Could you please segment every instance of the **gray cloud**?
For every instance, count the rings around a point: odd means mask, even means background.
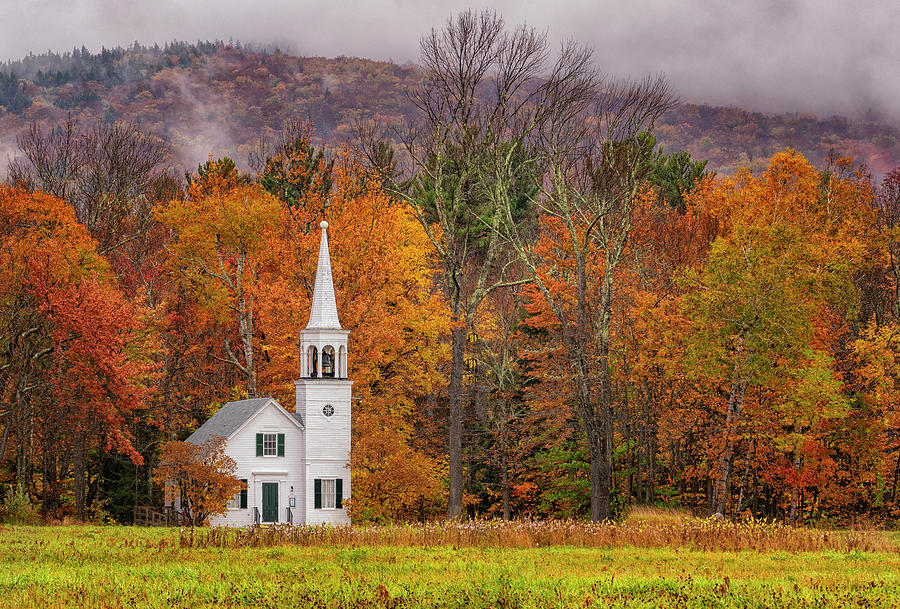
[[[900,122],[900,39],[894,30],[900,21],[900,4],[893,0],[760,0],[739,3],[732,0],[635,0],[627,2],[603,0],[497,1],[473,5],[457,0],[331,0],[323,3],[300,0],[155,0],[0,0],[0,59],[11,59],[47,50],[64,51],[83,44],[93,51],[105,46],[201,39],[236,39],[249,42],[276,43],[303,55],[350,55],[403,62],[416,60],[419,37],[432,26],[440,26],[451,13],[466,7],[496,9],[511,23],[523,22],[548,31],[554,41],[573,38],[595,47],[601,68],[614,76],[636,76],[664,72],[685,100],[746,107],[764,111],[793,111],[856,116],[870,108]]]

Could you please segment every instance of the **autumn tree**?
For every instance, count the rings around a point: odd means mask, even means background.
[[[165,490],[165,502],[173,502],[179,495],[182,499],[183,513],[192,527],[206,524],[210,516],[225,513],[229,499],[242,490],[246,490],[246,484],[235,476],[236,466],[234,460],[225,453],[226,438],[212,436],[203,444],[173,441],[163,446],[159,463],[154,470],[153,480]]]
[[[601,92],[594,90],[595,77],[584,52],[572,55],[570,68],[561,71],[565,76],[547,95],[569,102],[551,105],[559,113],[541,125],[539,144],[546,174],[538,200],[543,237],[539,245],[534,232],[517,220],[510,205],[503,206],[502,231],[524,265],[557,325],[557,339],[567,352],[575,386],[575,404],[588,441],[591,463],[591,520],[610,518],[613,435],[613,401],[610,359],[610,327],[616,271],[622,260],[631,229],[632,212],[653,167],[655,140],[647,131],[675,101],[663,79],[648,79],[639,83],[605,83]]]
[[[335,158],[326,158],[323,149],[317,149],[313,143],[314,127],[310,122],[294,119],[287,122],[270,154],[253,163],[259,167],[258,181],[262,187],[285,203],[289,209],[314,206],[318,208],[319,215],[323,215],[334,185],[333,169]],[[265,151],[265,143],[261,147]]]
[[[679,272],[702,264],[708,256],[709,245],[716,236],[716,223],[693,202],[712,181],[706,178],[683,193],[684,206],[674,206],[664,197],[644,196],[639,198],[633,213],[631,232],[617,281],[617,295],[613,310],[612,351],[616,354],[614,379],[617,394],[628,396],[618,402],[617,415],[620,427],[623,470],[628,472],[625,492],[627,500],[649,505],[672,496],[683,502],[686,483],[696,480],[692,468],[683,463],[685,451],[692,451],[702,445],[695,437],[695,423],[703,420],[705,403],[696,383],[687,377],[684,370],[686,343],[692,325],[679,305],[684,289],[676,282]]]
[[[139,465],[141,458],[131,443],[131,421],[135,412],[146,406],[155,352],[153,341],[149,336],[143,310],[130,304],[116,287],[105,260],[97,254],[93,242],[65,202],[48,195],[5,187],[0,192],[4,221],[4,274],[2,283],[4,336],[3,347],[3,389],[10,411],[17,444],[17,477],[20,490],[31,484],[32,461],[39,456],[42,468],[43,509],[46,516],[59,507],[63,485],[68,484],[67,471],[71,470],[77,517],[84,519],[86,506],[85,485],[90,451],[118,451]]]
[[[218,322],[235,325],[239,347],[234,347],[230,333],[225,335],[222,344],[224,357],[215,356],[224,363],[237,369],[243,377],[245,389],[250,397],[257,395],[257,368],[255,357],[257,335],[255,330],[256,300],[264,267],[272,261],[269,256],[281,214],[279,202],[256,184],[243,184],[232,171],[226,159],[207,167],[208,180],[199,180],[191,185],[191,193],[201,195],[196,199],[172,201],[157,208],[157,218],[176,232],[178,238],[170,245],[171,265],[185,288]]]
[[[799,468],[798,452],[804,432],[819,419],[840,415],[839,385],[833,375],[832,336],[826,329],[853,309],[855,290],[851,285],[865,258],[866,185],[815,171],[803,157],[789,150],[774,156],[766,173],[756,180],[745,171],[724,183],[717,197],[726,204],[727,232],[713,244],[708,263],[701,271],[689,271],[684,279],[695,288],[685,298],[686,311],[698,323],[689,356],[710,374],[726,383],[726,407],[715,468],[712,513],[725,514],[736,443],[741,433],[742,412],[749,387],[764,387],[775,392],[772,414],[790,427],[794,436],[795,469]]]
[[[888,313],[894,320],[900,320],[900,167],[887,175],[883,180],[878,191],[878,195],[874,203],[879,239],[887,258],[886,270],[890,281],[889,288],[890,299],[887,307]]]
[[[37,382],[48,366],[48,358],[52,351],[46,319],[38,312],[39,300],[28,287],[29,261],[33,252],[48,249],[48,245],[63,249],[62,259],[76,264],[75,269],[60,269],[79,271],[78,267],[105,272],[105,265],[96,253],[87,232],[78,223],[71,208],[58,198],[3,186],[0,190],[3,218],[1,255],[3,259],[2,304],[3,341],[1,374],[4,394],[4,433],[1,447],[5,451],[11,430],[15,429],[17,482],[20,491],[29,490],[35,447],[35,427],[38,402],[31,398],[38,386]],[[48,262],[60,258],[48,255]]]

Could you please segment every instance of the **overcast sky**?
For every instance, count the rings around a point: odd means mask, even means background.
[[[278,44],[302,55],[348,55],[404,62],[416,59],[420,35],[462,8],[494,8],[512,24],[524,22],[547,31],[556,42],[572,37],[595,48],[600,65],[606,72],[619,76],[665,73],[685,101],[741,106],[762,111],[810,111],[821,115],[842,114],[857,115],[870,107],[900,122],[900,0],[594,0],[504,1],[469,3],[455,0],[195,0],[0,0],[0,60],[18,58],[30,52],[63,51],[82,45],[97,51],[100,47],[177,40],[217,39]]]

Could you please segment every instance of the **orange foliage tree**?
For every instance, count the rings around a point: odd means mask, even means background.
[[[774,156],[767,171],[757,179],[745,171],[722,183],[712,197],[724,219],[725,233],[713,244],[708,263],[700,270],[689,270],[683,280],[692,288],[683,300],[684,309],[695,323],[687,360],[695,374],[703,374],[714,387],[722,387],[726,398],[719,439],[712,444],[711,467],[714,483],[711,511],[724,516],[729,496],[729,485],[738,441],[760,426],[773,430],[768,436],[773,464],[790,456],[792,464],[781,469],[790,474],[791,520],[795,516],[800,490],[802,451],[816,446],[816,433],[823,432],[827,422],[847,416],[834,358],[842,330],[842,319],[853,312],[855,293],[853,281],[865,264],[870,194],[865,183],[853,177],[819,173],[801,155],[788,151]],[[742,411],[749,391],[755,391],[749,416]]]
[[[135,412],[143,408],[149,394],[155,349],[145,312],[127,301],[118,289],[104,259],[97,254],[95,243],[74,217],[73,209],[56,197],[0,186],[0,212],[3,216],[2,278],[0,284],[4,332],[2,385],[6,403],[10,405],[1,453],[12,428],[17,448],[16,480],[21,490],[31,490],[34,459],[42,460],[41,494],[44,514],[49,515],[61,506],[61,497],[71,467],[77,517],[84,519],[86,506],[85,489],[89,457],[94,450],[122,452],[138,465],[142,459],[132,445],[130,422]]]
[[[181,497],[183,512],[191,526],[206,524],[210,516],[224,513],[227,508],[227,501],[240,491],[245,489],[246,485],[234,475],[236,464],[225,452],[225,438],[214,436],[201,445],[185,442],[171,441],[163,446],[160,460],[153,474],[154,481],[165,489],[165,502],[173,502],[176,497]]]
[[[157,208],[157,218],[176,231],[177,237],[169,246],[170,262],[182,285],[205,312],[238,335],[239,348],[233,348],[231,332],[224,336],[222,347],[224,352],[219,359],[238,370],[243,378],[245,391],[253,398],[257,393],[257,364],[255,360],[256,297],[261,289],[260,278],[267,264],[271,263],[272,241],[277,237],[277,229],[282,210],[277,200],[255,184],[243,184],[236,176],[233,165],[224,160],[208,163],[202,179],[196,180],[190,188],[191,195],[198,197],[180,201],[172,201]]]

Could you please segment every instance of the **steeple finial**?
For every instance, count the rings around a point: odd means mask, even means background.
[[[337,311],[332,275],[327,234],[328,223],[324,220],[319,224],[322,230],[316,277],[309,321],[307,329],[317,328],[324,329],[341,329]]]

